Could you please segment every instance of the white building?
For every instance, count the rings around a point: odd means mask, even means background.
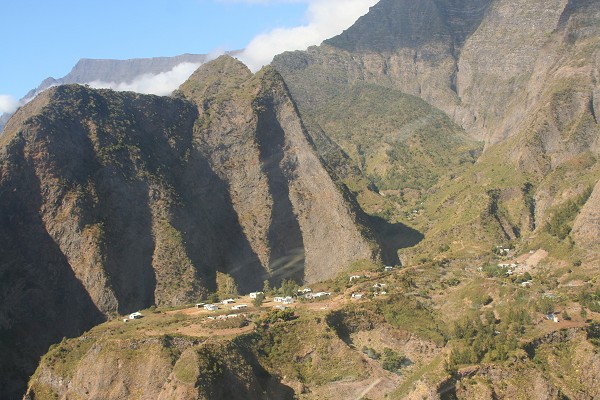
[[[222,301],[222,304],[230,304],[235,303],[235,300],[231,298],[227,299],[226,299]]]
[[[134,312],[129,315],[129,319],[131,320],[138,319],[142,318],[142,314],[139,312]]]
[[[252,299],[256,299],[258,295],[264,295],[264,292],[253,292],[249,294],[249,297]]]
[[[219,307],[215,304],[206,304],[205,306],[204,304],[204,309],[210,311],[214,311],[219,309]]]
[[[232,310],[239,310],[249,307],[245,304],[241,304],[231,307]]]
[[[329,292],[318,292],[313,294],[313,298],[319,298],[325,296],[329,296],[332,294]]]

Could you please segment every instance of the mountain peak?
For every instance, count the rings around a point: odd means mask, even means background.
[[[179,91],[186,97],[190,99],[194,99],[210,97],[230,91],[238,87],[245,81],[252,77],[252,73],[244,63],[228,55],[222,55],[214,60],[202,65],[180,86]]]
[[[416,2],[409,0],[382,0],[370,9],[369,13],[360,18],[354,25],[339,35],[323,42],[326,44],[346,50],[366,52],[372,51],[379,52],[393,51],[402,48],[417,48],[424,45],[439,42],[446,43],[450,41],[455,47],[461,47],[465,40],[480,24],[491,1],[465,0],[424,0]]]

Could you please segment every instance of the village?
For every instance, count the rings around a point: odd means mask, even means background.
[[[398,287],[397,282],[402,276],[422,267],[417,265],[410,267],[384,266],[380,265],[352,273],[343,273],[333,280],[316,284],[312,287],[299,287],[292,282],[283,283],[279,290],[257,291],[238,296],[231,295],[218,301],[197,303],[163,311],[168,315],[183,315],[200,321],[212,334],[219,335],[219,329],[210,325],[214,322],[229,320],[248,320],[273,310],[282,311],[290,309],[294,311],[301,310],[324,312],[339,309],[348,304],[383,299],[395,293],[404,292],[405,288]],[[542,261],[547,257],[548,253],[541,249],[516,256],[511,249],[499,248],[495,255],[496,262],[477,267],[465,266],[461,268],[465,274],[472,278],[474,274],[491,281],[496,281],[503,286],[509,285],[519,290],[531,291],[532,297],[541,290],[540,302],[546,300],[550,306],[538,313],[537,323],[550,322],[562,327],[568,327],[576,324],[569,315],[577,313],[574,307],[558,306],[559,299],[552,291],[540,289],[540,284],[535,282],[534,277]],[[123,318],[123,322],[132,322],[146,316],[148,311],[137,311]],[[284,294],[283,287],[289,285]],[[191,330],[182,328],[182,332]],[[229,329],[224,333],[232,333]],[[295,285],[294,290],[289,289]]]

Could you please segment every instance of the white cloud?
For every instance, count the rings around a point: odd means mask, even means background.
[[[218,0],[225,3],[246,3],[261,4],[284,3],[307,3],[306,25],[289,28],[278,28],[254,37],[247,46],[237,57],[254,71],[271,62],[274,56],[285,51],[298,50],[303,50],[310,46],[319,44],[324,40],[340,33],[345,29],[349,27],[361,16],[367,13],[369,8],[380,0]],[[145,94],[169,95],[183,83],[202,64],[190,63],[181,63],[168,72],[157,74],[146,74],[136,77],[132,82],[111,82],[99,81],[87,82],[92,88],[106,88],[121,91],[132,91]],[[0,95],[0,112],[13,112],[20,104],[10,96]],[[225,52],[221,49],[217,49],[208,54],[207,61],[212,60]]]
[[[0,95],[0,114],[5,113],[13,113],[20,106],[20,102],[13,97],[9,95]]]
[[[167,72],[156,74],[144,74],[137,77],[131,82],[124,83],[96,81],[87,83],[94,88],[106,88],[118,91],[132,91],[145,94],[152,94],[164,96],[170,94],[191,76],[190,75],[202,64],[192,63],[182,63]],[[209,56],[216,57],[218,53],[213,51]]]
[[[242,61],[253,71],[271,62],[274,56],[285,51],[296,50],[303,50],[312,45],[318,45],[324,40],[340,33],[349,27],[361,16],[367,13],[369,8],[376,4],[379,0],[303,0],[308,2],[307,25],[290,28],[279,28],[255,37],[238,57]],[[294,0],[237,0],[241,2],[255,3],[290,2]]]

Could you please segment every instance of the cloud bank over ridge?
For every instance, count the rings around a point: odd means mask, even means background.
[[[132,91],[144,94],[152,94],[164,96],[170,94],[191,76],[191,74],[202,64],[190,63],[181,63],[173,68],[172,70],[154,75],[152,74],[144,74],[137,77],[131,82],[114,82],[94,81],[86,83],[94,88],[106,88],[118,91]]]
[[[20,106],[20,102],[11,96],[9,95],[0,95],[0,114],[5,113],[12,113]]]
[[[370,7],[376,4],[379,0],[303,0],[308,3],[307,20],[306,25],[289,28],[278,28],[266,33],[260,34],[250,41],[238,58],[246,64],[251,70],[256,71],[264,65],[269,64],[274,56],[285,51],[303,50],[310,46],[319,44],[324,40],[339,34],[350,26],[361,16],[367,13]],[[237,2],[259,3],[290,2],[294,0],[237,0]],[[231,2],[236,0],[227,0]]]
[[[318,45],[324,40],[340,33],[349,27],[361,16],[367,13],[370,7],[376,4],[379,0],[220,0],[229,3],[244,3],[265,4],[281,2],[299,2],[308,4],[305,25],[288,28],[279,28],[258,35],[252,39],[243,51],[236,56],[253,71],[257,71],[261,67],[270,63],[275,55],[286,51],[303,50],[312,45]],[[161,95],[168,95],[182,84],[201,64],[181,63],[170,71],[155,75],[149,74],[141,75],[131,82],[123,83],[96,81],[87,83],[93,88],[108,88],[120,91],[134,91],[139,93]],[[225,52],[221,50],[214,50],[209,56],[207,61],[215,58]]]
[[[272,4],[277,3],[307,3],[307,11],[305,17],[306,23],[300,26],[274,29],[256,36],[249,42],[245,49],[235,56],[246,64],[252,71],[256,71],[265,65],[269,64],[274,56],[285,51],[303,50],[310,46],[319,44],[324,40],[340,33],[349,27],[361,16],[367,13],[370,7],[376,4],[380,0],[218,0],[224,3]],[[202,64],[194,63],[183,63],[176,66],[171,70],[157,74],[144,74],[135,78],[130,82],[110,82],[103,81],[81,82],[95,88],[106,88],[119,91],[132,91],[145,94],[169,95],[183,83]],[[20,106],[34,98],[37,92],[32,96],[22,101],[15,100],[12,96],[0,94],[0,113],[12,113]],[[224,53],[220,48],[210,53],[207,61],[215,58]]]

